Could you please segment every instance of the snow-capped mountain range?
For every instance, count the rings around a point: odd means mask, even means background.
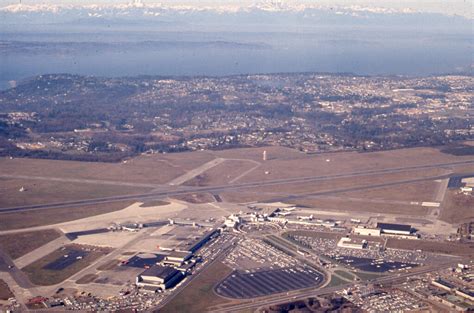
[[[176,5],[149,3],[145,3],[140,0],[134,0],[133,2],[117,4],[87,5],[16,4],[0,8],[0,24],[34,24],[75,23],[89,21],[97,22],[106,21],[110,23],[114,21],[140,23],[161,22],[181,24],[200,24],[204,22],[208,24],[231,24],[235,25],[244,24],[299,24],[306,25],[348,23],[371,24],[384,23],[401,25],[429,21],[449,25],[459,23],[463,24],[470,23],[470,19],[459,16],[450,16],[437,13],[420,13],[407,8],[399,10],[380,7],[344,6],[332,6],[302,3],[295,1],[280,1],[274,0],[258,2],[251,5],[220,5],[206,6]]]

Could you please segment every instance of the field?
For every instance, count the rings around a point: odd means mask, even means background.
[[[222,298],[221,298],[215,294],[213,289],[215,285],[231,273],[231,269],[219,262],[216,262],[204,271],[197,277],[182,291],[163,308],[159,310],[162,313],[189,312],[204,312],[206,308],[217,304],[221,304],[228,301]]]
[[[452,190],[448,190],[444,201],[442,211],[441,209],[440,219],[450,223],[462,223],[474,219],[474,196],[469,196],[460,194],[456,191]]]
[[[150,188],[100,184],[80,183],[63,182],[39,180],[15,179],[8,179],[0,178],[0,194],[8,194],[8,197],[0,197],[0,207],[14,207],[18,206],[39,204],[63,202],[68,201],[106,197],[124,194],[137,194],[149,191]],[[22,186],[27,190],[23,192],[18,191]]]
[[[122,209],[133,203],[133,201],[122,201],[110,203],[62,208],[58,208],[43,210],[39,209],[39,210],[26,211],[13,213],[6,213],[0,214],[0,230],[5,230],[16,229],[39,226],[48,225],[65,222],[115,211]]]
[[[94,274],[87,274],[76,281],[77,284],[88,284],[92,282],[96,279],[98,278],[98,276]]]
[[[331,232],[332,233],[326,232],[321,232],[311,231],[300,230],[296,231],[289,231],[284,233],[283,236],[286,237],[289,235],[296,236],[304,236],[313,238],[334,239],[338,240],[342,235],[337,233]]]
[[[2,280],[0,278],[0,300],[7,300],[15,295],[13,295],[13,294],[6,283]]]
[[[297,201],[310,203],[308,205],[317,205],[330,208],[333,206],[337,207],[341,205],[340,201],[344,201],[347,206],[364,206],[372,200],[389,200],[398,204],[408,204],[412,201],[422,202],[432,200],[439,184],[428,178],[446,174],[446,170],[438,169],[426,169],[428,170],[399,173],[391,173],[380,175],[363,176],[347,178],[340,178],[322,181],[317,181],[301,183],[292,183],[269,186],[257,187],[250,189],[242,189],[238,191],[223,192],[221,196],[228,201],[235,202],[268,201],[281,201],[293,203]],[[372,203],[373,211],[380,210],[380,203],[386,204],[382,201]],[[427,177],[428,180],[415,183],[407,183],[407,181]],[[427,213],[423,208],[417,213],[415,210],[414,214],[422,214]],[[328,195],[324,195],[325,192],[332,192]]]
[[[189,193],[191,194],[186,194],[177,196],[173,196],[173,199],[175,199],[180,201],[184,201],[190,203],[198,204],[205,203],[215,202],[215,201],[211,194],[207,193]]]
[[[109,249],[76,245],[69,245],[62,249],[57,250],[50,254],[38,260],[22,269],[22,271],[26,273],[32,283],[39,285],[53,285],[59,283],[88,266],[97,259],[109,253]],[[71,254],[75,255],[76,252],[81,252],[82,258],[80,259],[71,260],[72,264],[63,264],[62,260]],[[52,269],[56,267],[58,269]]]
[[[25,175],[30,176],[83,179],[93,180],[123,182],[157,184],[163,184],[185,173],[186,171],[198,166],[212,159],[212,155],[205,153],[181,153],[175,154],[140,156],[126,161],[126,163],[112,163],[88,162],[33,159],[14,159],[0,158],[0,168],[2,168],[2,175]]]
[[[341,153],[331,153],[312,155],[307,155],[296,152],[292,152],[288,153],[288,150],[278,150],[274,152],[267,148],[269,160],[264,162],[260,168],[244,177],[241,181],[258,181],[271,179],[310,176],[331,175],[343,173],[394,168],[463,161],[464,160],[472,160],[472,156],[457,156],[441,153],[438,149],[432,148],[414,148],[410,149],[404,149],[378,152],[362,153],[353,152]],[[264,151],[263,147],[252,151],[251,155],[260,154],[256,151]],[[241,153],[245,153],[246,151],[234,152],[234,158]],[[271,173],[268,175],[261,175],[266,171]]]
[[[245,160],[227,160],[222,163],[208,170],[204,173],[191,180],[187,181],[184,185],[191,186],[198,186],[221,185],[226,184],[231,182],[238,181],[242,174],[250,171],[255,168],[260,164],[252,162]]]
[[[16,259],[38,248],[55,239],[60,237],[61,235],[58,231],[51,229],[45,230],[10,234],[2,235],[0,237],[0,249],[9,255],[12,259]]]

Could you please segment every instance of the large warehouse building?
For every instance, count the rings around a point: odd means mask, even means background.
[[[399,235],[409,235],[412,233],[412,229],[411,225],[400,224],[382,223],[377,223],[376,227],[380,229],[381,233]]]
[[[171,267],[155,265],[146,270],[140,274],[136,278],[136,285],[139,287],[143,287],[155,291],[160,289],[165,290],[176,285],[184,277],[181,272]]]

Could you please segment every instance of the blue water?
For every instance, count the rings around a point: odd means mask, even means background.
[[[104,49],[91,47],[78,51],[35,51],[1,52],[0,57],[0,88],[7,88],[10,81],[47,73],[68,73],[103,76],[168,75],[224,75],[254,73],[297,72],[350,72],[358,74],[381,75],[427,75],[435,73],[450,73],[469,69],[472,63],[473,46],[469,35],[450,35],[393,33],[325,31],[317,33],[191,33],[133,33],[91,34],[87,33],[57,34],[12,33],[2,34],[2,40],[36,41],[45,42],[88,42],[136,42],[132,46]],[[239,43],[257,44],[263,47],[212,47],[204,45],[191,48],[184,48],[179,43],[183,41],[206,42],[216,40]],[[147,40],[177,42],[176,46],[144,48],[142,42]]]

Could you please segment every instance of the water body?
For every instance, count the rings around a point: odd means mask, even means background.
[[[355,32],[338,30],[306,33],[197,33],[190,32],[176,33],[169,32],[135,33],[122,33],[118,32],[93,34],[87,33],[58,34],[54,33],[0,33],[3,44],[0,48],[0,88],[4,89],[10,86],[11,81],[16,81],[32,76],[50,73],[66,73],[112,77],[144,75],[207,75],[216,76],[255,73],[301,72],[348,72],[365,75],[428,75],[436,73],[451,73],[471,69],[473,46],[469,35],[438,35],[426,33],[413,35],[397,32]],[[13,45],[13,48],[6,49],[4,44]]]

